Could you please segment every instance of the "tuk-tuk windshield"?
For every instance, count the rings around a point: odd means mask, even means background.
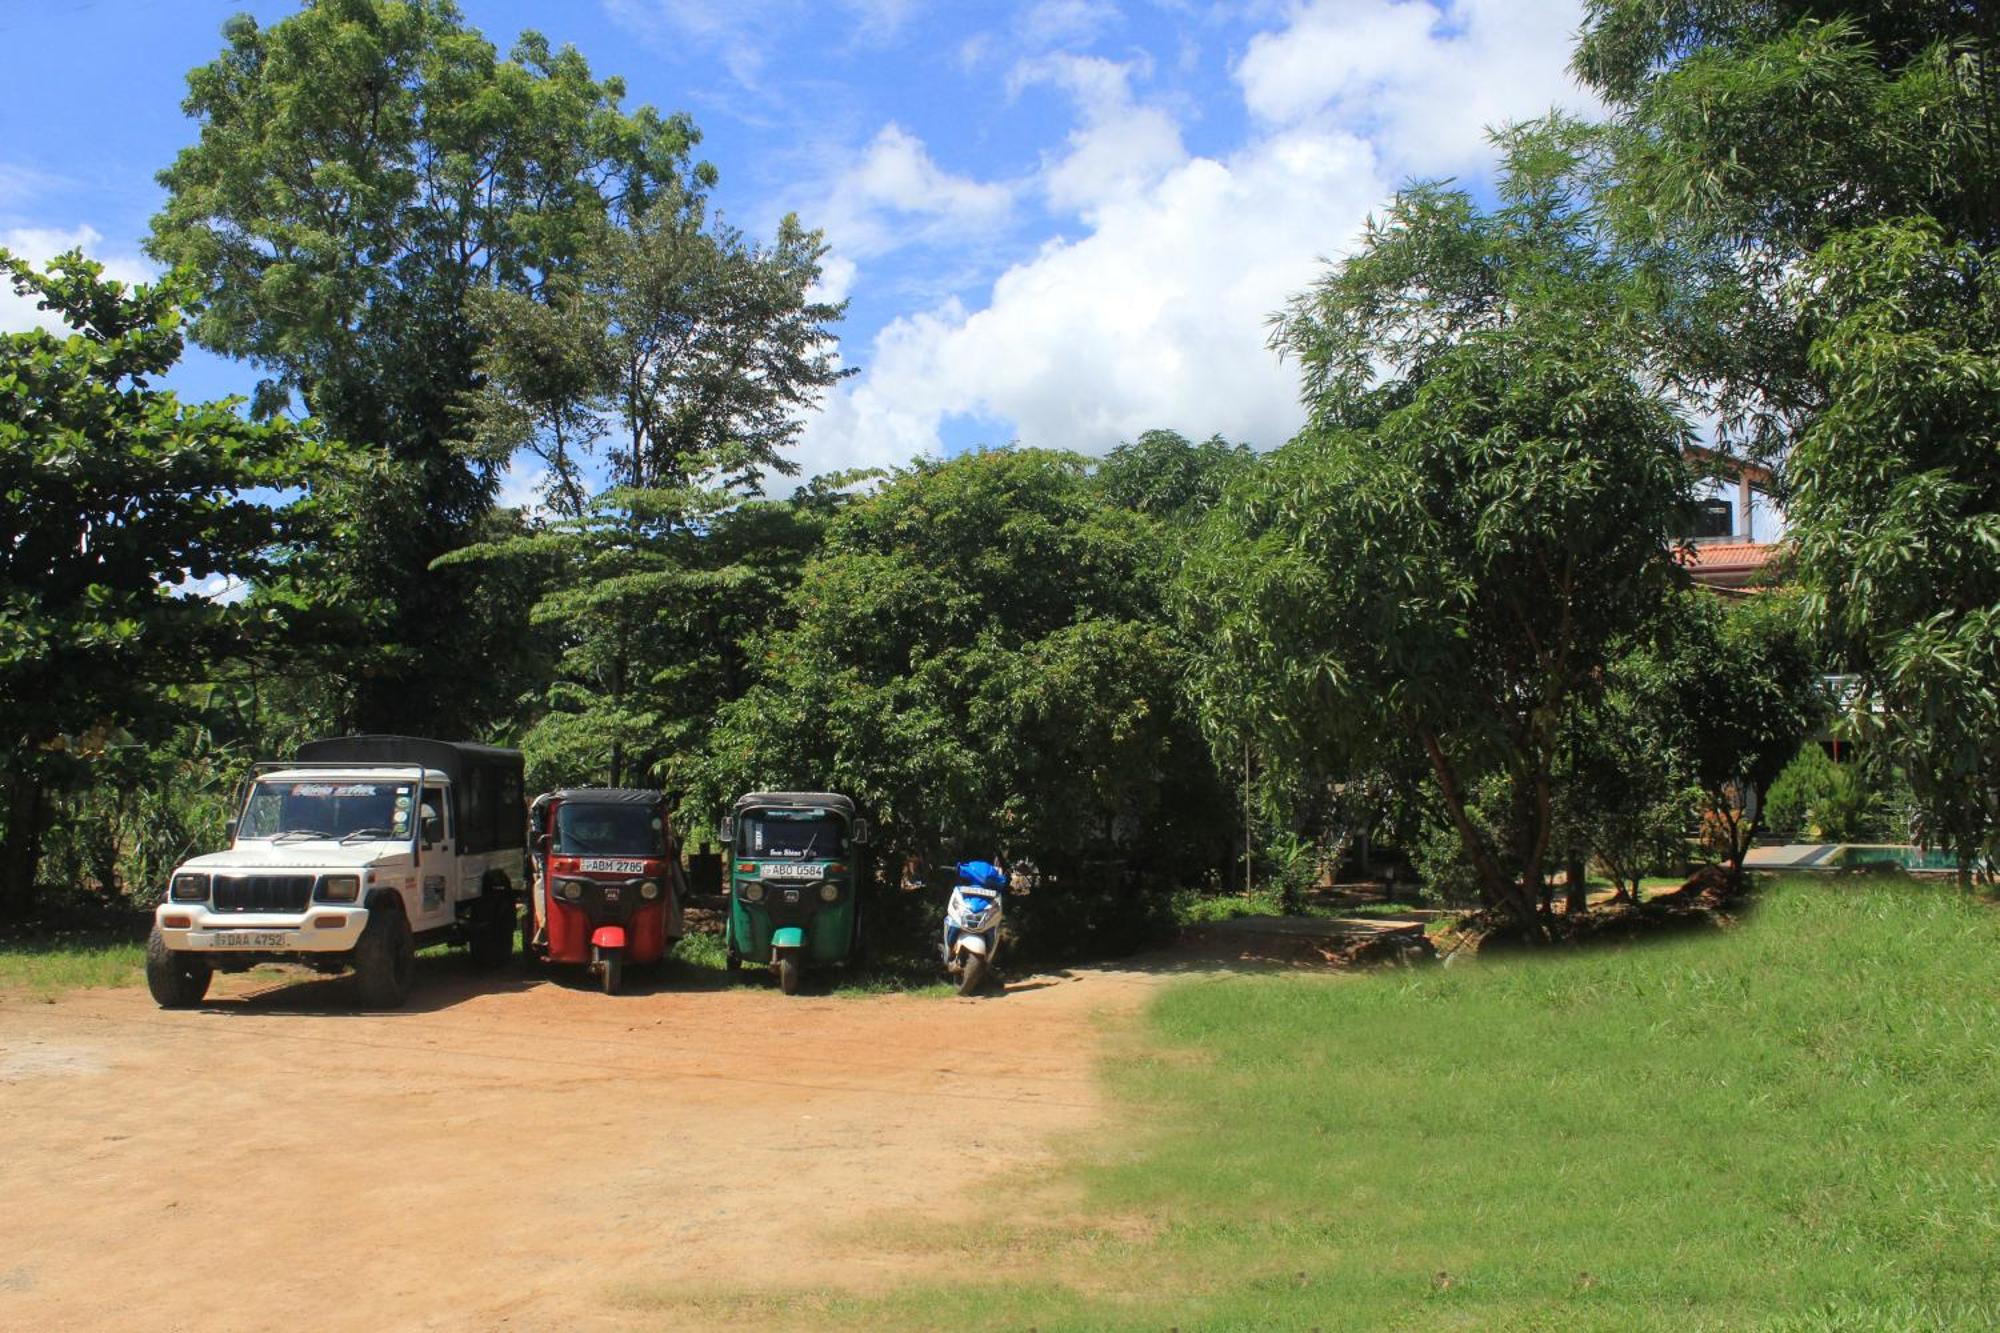
[[[847,851],[847,833],[845,821],[826,810],[751,810],[738,818],[737,849],[739,855],[760,858],[811,858],[843,856]]]
[[[664,822],[657,806],[577,802],[562,804],[557,810],[555,852],[574,855],[616,854],[651,857],[664,855]]]

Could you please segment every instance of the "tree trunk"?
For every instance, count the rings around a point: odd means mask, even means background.
[[[48,800],[47,788],[37,774],[16,769],[7,776],[6,832],[0,838],[0,909],[11,919],[18,919],[33,908],[37,894],[37,879]]]
[[[1574,854],[1566,863],[1565,872],[1567,891],[1565,913],[1572,918],[1581,917],[1588,909],[1588,895],[1585,863],[1582,857]]]
[[[1544,933],[1528,890],[1502,870],[1467,813],[1454,771],[1435,736],[1428,732],[1419,732],[1419,739],[1429,757],[1447,809],[1481,885],[1482,895],[1488,903],[1508,917],[1530,938],[1539,938]]]

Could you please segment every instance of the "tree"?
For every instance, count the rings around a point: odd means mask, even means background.
[[[499,457],[525,445],[547,464],[553,517],[522,536],[447,556],[445,566],[504,558],[544,570],[549,583],[530,614],[535,633],[558,643],[561,659],[526,741],[537,778],[675,781],[703,746],[716,709],[743,689],[742,642],[769,621],[852,477],[822,479],[793,503],[744,503],[767,471],[796,472],[785,453],[821,392],[839,378],[829,326],[844,308],[812,299],[824,250],[820,237],[787,216],[770,246],[752,245],[733,229],[706,226],[698,201],[641,214],[599,238],[589,270],[549,300],[511,292],[488,292],[474,306],[488,334],[483,387],[466,404],[475,441]],[[586,466],[596,460],[611,482],[594,496]]]
[[[334,573],[384,606],[380,653],[349,666],[347,720],[365,727],[451,733],[476,730],[513,703],[486,695],[464,662],[506,653],[525,629],[504,601],[479,588],[472,565],[432,571],[434,560],[470,539],[493,497],[493,461],[456,448],[461,400],[476,384],[482,337],[468,307],[476,291],[538,292],[557,276],[577,272],[603,228],[655,207],[670,211],[714,181],[712,168],[689,163],[698,135],[686,117],[621,111],[622,83],[594,80],[580,54],[526,33],[504,62],[449,0],[318,0],[268,29],[243,15],[225,25],[225,53],[190,74],[186,111],[200,123],[199,138],[160,176],[170,198],[153,224],[150,253],[195,275],[204,305],[191,334],[202,345],[268,369],[256,406],[267,416],[298,400],[340,437],[385,448],[391,460],[369,507],[370,526]]]
[[[1786,292],[1787,277],[1831,239],[1884,218],[1933,218],[1951,240],[1989,247],[2000,239],[2000,73],[1991,7],[1951,0],[1680,0],[1589,0],[1574,68],[1614,109],[1609,197],[1624,240],[1648,257],[1677,316],[1663,325],[1664,371],[1692,390],[1701,385],[1727,434],[1767,458],[1780,459],[1824,403],[1825,386],[1807,360],[1808,337]]]
[[[852,795],[877,818],[891,871],[906,857],[932,862],[946,844],[1033,863],[1072,893],[1086,859],[1167,877],[1207,868],[1202,854],[1228,816],[1198,739],[1176,702],[1183,660],[1160,612],[1155,521],[1102,503],[1079,456],[1013,448],[913,464],[839,516],[789,596],[777,626],[753,645],[756,682],[718,721],[706,799],[717,802],[752,787],[829,784]]]
[[[1991,552],[1998,510],[1989,451],[1995,341],[1989,268],[2000,238],[2000,60],[1993,7],[1950,0],[1776,0],[1747,6],[1731,0],[1592,0],[1576,66],[1617,111],[1620,213],[1627,232],[1734,275],[1698,304],[1693,359],[1750,418],[1749,436],[1780,457],[1793,498],[1788,514],[1808,621],[1862,686],[1847,726],[1884,746],[1918,791],[1920,837],[1955,848],[1967,868],[2000,828],[1992,744],[2000,604]]]
[[[209,580],[253,581],[279,570],[305,543],[330,537],[322,487],[360,462],[307,426],[244,420],[235,401],[190,405],[151,384],[180,357],[185,289],[174,281],[128,289],[73,252],[41,272],[0,250],[0,263],[18,293],[35,297],[73,330],[61,339],[43,330],[0,336],[0,606],[0,709],[10,721],[4,741],[5,832],[0,844],[0,903],[17,910],[31,900],[52,793],[88,783],[107,756],[120,747],[158,743],[190,709],[188,693],[232,660],[274,649],[312,613],[277,602],[232,603],[204,595]]]
[[[1804,274],[1814,366],[1830,387],[1827,405],[1801,438],[1792,464],[1797,481],[1792,517],[1805,613],[1842,668],[1861,679],[1846,721],[1907,774],[1916,794],[1918,838],[1956,852],[1963,873],[2000,850],[2000,466],[2000,286],[1990,253],[1947,240],[1941,225],[1921,220],[1864,228],[1823,248]]]
[[[1193,634],[1214,652],[1196,668],[1200,693],[1227,706],[1273,763],[1329,751],[1363,761],[1411,745],[1419,751],[1488,903],[1531,931],[1555,824],[1558,746],[1570,712],[1597,692],[1612,649],[1647,619],[1677,575],[1667,535],[1689,504],[1684,423],[1647,385],[1638,334],[1645,312],[1628,299],[1626,276],[1600,243],[1599,220],[1571,189],[1565,125],[1515,138],[1499,211],[1482,214],[1465,194],[1427,185],[1402,193],[1359,250],[1289,308],[1274,340],[1302,363],[1311,421],[1304,432],[1228,493],[1187,566]],[[1507,836],[1476,818],[1471,791],[1489,773],[1505,778]]]
[[[1230,480],[1252,465],[1255,457],[1247,445],[1233,444],[1216,435],[1196,446],[1177,432],[1157,429],[1144,432],[1135,441],[1119,444],[1098,464],[1093,477],[1111,504],[1165,519],[1196,521],[1218,501]]]

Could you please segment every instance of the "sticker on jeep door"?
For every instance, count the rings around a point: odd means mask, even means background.
[[[644,859],[587,857],[580,860],[580,871],[587,872],[638,874],[643,873],[645,869]]]

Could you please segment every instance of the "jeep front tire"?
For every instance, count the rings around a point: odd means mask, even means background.
[[[169,950],[159,928],[151,930],[147,944],[145,972],[150,993],[160,1007],[171,1009],[193,1008],[204,998],[212,978],[212,968],[207,961],[194,954]]]
[[[353,966],[360,997],[365,1007],[373,1009],[392,1009],[401,1007],[407,999],[413,984],[415,957],[414,939],[407,919],[398,905],[386,904],[371,908],[368,922],[353,952]]]

